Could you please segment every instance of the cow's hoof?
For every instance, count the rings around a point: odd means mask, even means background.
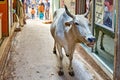
[[[75,77],[75,73],[73,72],[69,72],[69,75],[73,77],[74,75]]]
[[[64,74],[64,72],[62,71],[58,71],[58,75],[60,76],[63,76]]]
[[[70,57],[68,56],[70,55],[66,54],[67,57]]]
[[[56,50],[54,50],[53,53],[56,54],[57,54]]]

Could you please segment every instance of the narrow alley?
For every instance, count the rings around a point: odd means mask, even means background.
[[[120,18],[119,20],[120,12],[120,0],[0,0],[0,80],[120,80]],[[57,43],[58,44],[54,47],[54,38]],[[60,46],[64,46],[64,49]],[[51,28],[51,33],[49,32]],[[53,47],[55,48],[53,52]],[[75,53],[72,55],[73,51]],[[56,53],[57,51],[57,54],[53,54]]]
[[[8,64],[8,67],[5,74],[4,75],[4,80],[104,80],[94,72],[87,64],[83,63],[83,62],[80,58],[77,51],[75,51],[73,62],[73,66],[75,73],[75,77],[73,77],[69,76],[67,66],[68,68],[68,60],[66,56],[64,56],[64,62],[63,60],[64,65],[64,69],[65,75],[63,76],[59,76],[57,73],[58,68],[57,61],[57,55],[56,55],[52,53],[53,45],[53,40],[51,36],[49,28],[50,28],[50,24],[44,24],[38,20],[34,20],[29,19],[28,18],[27,23],[22,29],[22,31],[18,32],[14,38],[12,44],[11,48],[9,53],[11,54],[10,56],[10,60]]]

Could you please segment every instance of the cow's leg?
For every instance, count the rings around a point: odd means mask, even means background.
[[[69,55],[69,66],[68,71],[69,69],[69,74],[70,76],[74,76],[75,75],[73,69],[72,65],[73,53]]]
[[[73,48],[65,49],[66,55],[67,53],[69,55],[68,59],[69,57],[69,66],[68,71],[69,69],[69,74],[70,76],[74,76],[75,75],[73,69],[72,64],[73,54],[75,47],[71,47]]]
[[[57,47],[59,55],[59,68],[58,75],[60,76],[64,75],[63,68],[62,60],[63,60],[62,47],[61,45],[57,44]]]
[[[69,57],[68,46],[64,46],[63,48],[64,48],[66,56]]]
[[[57,54],[56,51],[56,41],[54,39],[54,44],[53,53],[56,54]]]

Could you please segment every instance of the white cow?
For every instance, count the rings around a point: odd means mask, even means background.
[[[64,48],[65,52],[68,57],[70,62],[69,66],[68,70],[69,68],[69,75],[74,76],[74,72],[72,67],[73,51],[74,53],[76,43],[84,43],[88,46],[93,47],[95,40],[95,39],[92,35],[89,28],[88,24],[88,20],[84,17],[87,15],[74,15],[70,14],[70,13],[65,5],[65,9],[63,8],[56,10],[53,16],[54,20],[53,18],[53,24],[52,22],[50,30],[52,35],[54,39],[54,44],[53,53],[57,54],[56,53],[56,49],[58,50],[59,56],[59,68],[60,70],[58,72],[59,75],[63,75],[64,74],[63,69],[62,61],[63,59],[62,48]]]

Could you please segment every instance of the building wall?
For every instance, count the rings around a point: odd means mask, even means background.
[[[1,39],[0,40],[1,40],[0,43],[0,74],[4,74],[3,73],[5,69],[6,62],[8,57],[8,52],[10,48],[11,42],[12,39],[14,35],[13,36],[14,32],[14,31],[16,27],[18,24],[19,23],[14,23],[14,25],[12,25],[12,19],[11,21],[12,15],[12,6],[11,5],[13,4],[9,3],[11,0],[5,0],[3,1],[4,2],[0,1],[0,13],[2,13],[2,33],[3,37],[6,37]],[[2,80],[1,77],[3,76],[0,76],[0,80]]]
[[[60,0],[51,0],[51,6],[52,14],[53,14],[55,10],[59,9],[60,8],[59,4],[60,6]]]
[[[0,12],[0,40],[1,42],[2,34],[2,29],[1,31],[2,28],[2,24],[1,26],[2,20],[2,14]]]
[[[9,30],[9,34],[10,34],[12,26],[13,26],[13,13],[12,8],[13,10],[13,4],[12,0],[9,0],[8,5],[8,13],[9,11],[8,18],[8,22]]]
[[[2,35],[4,36],[8,36],[9,35],[8,26],[8,0],[4,0],[6,1],[3,3],[0,2],[0,13],[2,13]]]

